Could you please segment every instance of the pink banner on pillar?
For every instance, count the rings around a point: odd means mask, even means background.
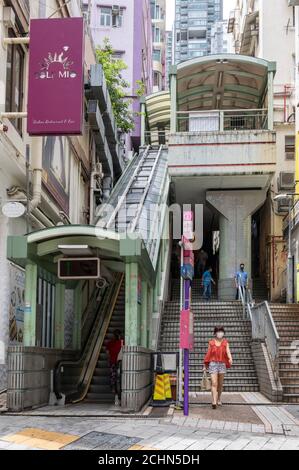
[[[28,115],[27,129],[29,134],[41,136],[50,135],[82,135],[83,114],[84,77],[83,73],[84,53],[84,25],[83,18],[56,18],[54,19],[35,19],[30,21],[29,70]]]
[[[183,310],[181,311],[180,322],[180,348],[182,349],[186,349],[193,350],[194,346],[194,318],[193,314],[194,313],[189,310]]]

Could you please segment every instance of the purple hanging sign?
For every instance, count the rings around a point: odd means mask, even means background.
[[[83,122],[83,105],[84,83],[83,65],[84,61],[84,27],[83,18],[60,18],[56,19],[33,19],[30,23],[30,42],[28,108],[28,118],[27,129],[29,134],[34,136],[59,135],[81,135]]]

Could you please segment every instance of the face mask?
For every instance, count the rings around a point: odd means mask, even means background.
[[[222,339],[224,337],[224,333],[222,332],[218,332],[216,335],[217,339]]]

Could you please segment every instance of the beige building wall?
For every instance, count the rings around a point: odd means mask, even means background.
[[[278,300],[285,294],[286,284],[286,267],[285,245],[283,241],[283,220],[286,214],[278,211],[278,204],[272,200],[274,195],[279,192],[284,193],[290,191],[279,187],[278,182],[281,172],[290,173],[295,173],[295,153],[293,159],[286,158],[286,136],[294,137],[295,131],[295,118],[294,113],[296,104],[295,95],[295,23],[294,9],[288,6],[288,1],[270,0],[236,0],[235,9],[231,16],[234,24],[232,35],[235,52],[254,56],[277,62],[277,70],[274,82],[274,119],[277,143],[277,166],[268,195],[268,199],[261,213],[262,224],[261,235],[261,268],[260,275],[266,280],[273,300]]]
[[[66,197],[69,201],[69,210],[65,211],[52,193],[45,189],[44,183],[48,180],[40,158],[43,144],[42,138],[30,138],[26,131],[27,124],[26,119],[22,119],[20,132],[17,131],[12,122],[5,118],[0,119],[1,123],[7,125],[9,131],[5,132],[0,131],[0,276],[1,280],[0,299],[0,389],[6,386],[6,351],[9,340],[10,284],[11,263],[6,259],[7,243],[7,237],[11,235],[23,235],[29,230],[37,230],[69,222],[76,224],[88,223],[89,180],[90,162],[89,150],[91,145],[88,127],[85,123],[83,136],[63,137]],[[2,39],[9,36],[9,29],[17,36],[25,36],[29,29],[29,18],[48,17],[54,13],[57,8],[57,1],[53,0],[32,1],[28,2],[21,0],[13,2],[15,9],[15,15],[23,27],[19,28],[16,23],[7,24],[3,20],[4,7],[9,4],[3,0],[0,1],[0,113],[11,111],[6,105],[7,67],[7,61],[8,47],[3,45]],[[31,175],[42,171],[43,183],[40,204],[33,210],[28,222],[25,216],[15,219],[9,219],[2,214],[2,208],[5,203],[12,200],[26,200],[26,148],[29,144],[31,161],[30,168]],[[22,90],[23,96],[22,111],[26,111],[27,107],[28,72],[28,45],[20,46],[24,56],[24,78]],[[56,13],[53,17],[70,16],[78,16],[80,12],[80,1],[73,0]],[[96,62],[90,38],[86,35],[85,42],[86,51],[85,60],[86,75],[90,65]],[[30,6],[30,13],[26,7],[27,2]],[[66,212],[64,216],[61,211]]]

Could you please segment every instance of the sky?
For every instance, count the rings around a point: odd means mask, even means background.
[[[175,0],[166,0],[167,6],[167,12],[166,17],[167,15],[167,30],[171,30],[175,14]],[[229,12],[233,9],[235,4],[235,0],[224,0],[224,18],[228,18],[229,14]]]

